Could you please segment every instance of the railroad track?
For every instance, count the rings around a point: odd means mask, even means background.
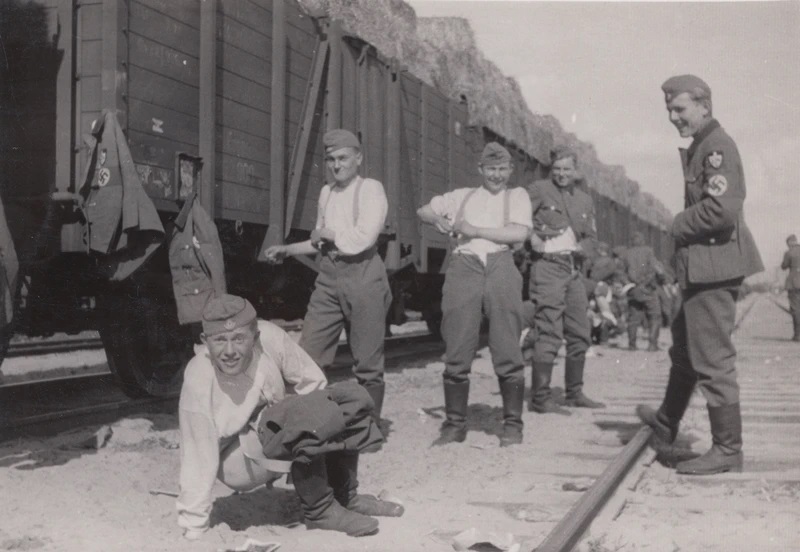
[[[608,409],[576,413],[571,419],[555,416],[534,417],[536,424],[526,425],[526,444],[551,439],[557,446],[525,463],[510,464],[515,452],[481,444],[481,427],[472,427],[468,445],[438,452],[440,462],[461,461],[478,467],[487,461],[514,466],[513,478],[501,470],[484,486],[479,500],[469,502],[458,518],[508,530],[528,544],[520,552],[567,552],[575,548],[595,552],[655,550],[745,550],[719,539],[694,546],[652,547],[654,538],[680,538],[709,528],[703,516],[735,515],[764,517],[790,515],[800,519],[800,473],[794,460],[800,452],[800,411],[794,398],[800,394],[800,383],[790,383],[794,368],[791,360],[795,345],[770,333],[779,333],[772,323],[780,311],[771,302],[754,297],[740,303],[736,335],[742,391],[746,458],[745,473],[699,478],[677,476],[669,466],[689,452],[702,453],[709,445],[703,397],[694,397],[676,447],[657,447],[648,428],[642,428],[632,411],[636,403],[658,404],[663,393],[668,365],[664,351],[655,357],[644,352],[605,351],[606,358],[629,364],[632,376],[622,392],[605,393]],[[412,336],[405,336],[387,341],[387,372],[402,368],[406,359],[416,359],[407,365],[421,366],[420,356],[438,361],[442,344]],[[405,449],[403,462],[407,472],[423,478],[430,457]],[[349,377],[347,351],[340,350],[331,379]],[[137,405],[141,408],[174,413],[174,398]],[[778,535],[775,545],[749,546],[749,550],[789,550],[790,536]],[[408,431],[408,419],[393,413],[397,431]],[[749,494],[764,497],[756,506],[738,499]],[[444,530],[427,538],[450,539],[454,533]],[[409,404],[396,386],[394,404]],[[429,383],[430,378],[414,371],[408,377]],[[780,447],[769,445],[779,433],[785,435]],[[669,526],[660,532],[648,532],[654,523]],[[420,391],[412,386],[405,389],[406,396],[418,396]],[[97,413],[92,413],[91,423],[97,424]],[[418,410],[421,420],[430,415]],[[787,532],[799,524],[787,524]],[[765,378],[764,366],[772,370]],[[407,512],[413,516],[413,501]]]
[[[94,424],[104,420],[110,420],[136,412],[151,412],[174,411],[179,392],[157,397],[129,398],[121,391],[110,372],[39,379],[22,383],[0,385],[0,441],[28,432],[52,433],[83,424]],[[410,357],[427,356],[437,358],[443,353],[443,344],[430,336],[429,332],[414,332],[388,337],[386,341],[386,359],[388,368]],[[343,342],[339,347],[334,365],[326,373],[332,381],[348,378],[352,360],[349,345]]]
[[[47,354],[72,352],[77,351],[103,348],[103,344],[99,336],[92,337],[77,337],[53,340],[40,340],[21,342],[14,342],[10,343],[5,356],[11,358]]]
[[[675,445],[658,443],[649,427],[640,427],[578,501],[574,503],[536,548],[534,552],[569,552],[583,541],[582,551],[633,551],[652,548],[658,539],[672,538],[673,550],[790,550],[800,545],[800,507],[800,468],[795,460],[800,449],[800,410],[795,397],[800,396],[800,382],[796,379],[794,361],[782,362],[800,352],[795,344],[769,333],[775,325],[764,322],[777,315],[774,302],[755,296],[739,305],[737,345],[743,360],[739,364],[744,433],[745,468],[743,472],[705,477],[681,476],[672,469],[677,462],[703,452],[711,445],[703,398],[695,395]],[[640,390],[637,396],[623,397],[612,407],[626,410],[610,413],[599,411],[594,418],[621,421],[631,417],[633,403],[646,402],[656,405],[663,378],[642,376],[633,387]],[[780,515],[787,519],[786,531],[773,531],[766,523],[762,533],[756,520]],[[733,530],[728,536],[706,529],[727,524],[731,518],[756,528]],[[777,367],[771,381],[765,381],[759,369],[766,365]],[[678,526],[692,545],[679,544]],[[788,388],[779,392],[776,382],[780,382]]]

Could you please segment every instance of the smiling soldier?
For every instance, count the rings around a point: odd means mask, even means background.
[[[530,202],[523,188],[508,189],[507,185],[513,169],[509,152],[498,143],[492,142],[485,146],[479,166],[484,185],[477,188],[460,188],[434,198],[416,212],[423,222],[434,226],[442,233],[455,235],[457,241],[445,277],[442,304],[443,317],[441,330],[446,346],[446,366],[443,376],[446,417],[436,444],[464,442],[467,431],[466,425],[471,365],[478,345],[482,313],[489,319],[489,347],[503,402],[503,432],[500,438],[501,447],[522,443],[522,407],[524,400],[524,366],[518,343],[522,324],[522,279],[514,263],[511,246],[526,240],[531,224]]]
[[[588,300],[580,269],[584,256],[586,242],[596,239],[593,202],[591,196],[577,184],[577,153],[567,147],[555,147],[551,153],[551,179],[539,180],[528,186],[533,213],[533,230],[530,241],[534,252],[530,283],[531,299],[535,305],[534,321],[538,338],[533,345],[532,388],[529,410],[539,413],[553,413],[569,415],[569,411],[558,405],[552,397],[550,386],[555,357],[566,337],[565,379],[566,406],[601,409],[604,405],[589,398],[582,392],[586,352],[591,344],[591,329],[587,314]]]
[[[378,446],[383,439],[372,418],[372,401],[363,388],[353,382],[344,382],[327,388],[325,375],[288,334],[272,323],[257,320],[255,308],[244,298],[226,294],[210,298],[202,313],[202,344],[186,368],[179,403],[179,422],[181,439],[180,492],[177,503],[179,525],[184,529],[184,538],[198,540],[209,529],[213,486],[217,479],[236,491],[249,491],[291,472],[307,528],[340,531],[352,536],[364,536],[378,531],[378,521],[370,516],[399,516],[404,512],[401,505],[356,492],[359,453]]]
[[[744,220],[743,205],[746,193],[743,167],[736,145],[712,115],[711,89],[704,81],[692,74],[669,78],[662,86],[670,122],[677,128],[681,137],[693,139],[689,148],[680,150],[685,182],[685,209],[674,217],[672,232],[676,247],[675,259],[676,275],[682,291],[682,305],[672,325],[673,344],[669,352],[672,363],[664,399],[658,411],[640,404],[637,414],[662,439],[673,442],[695,386],[699,387],[706,400],[712,435],[712,447],[703,456],[677,464],[677,473],[701,475],[729,471],[741,471],[743,461],[741,416],[735,362],[736,352],[731,339],[735,321],[736,301],[744,277],[764,270],[761,258]]]

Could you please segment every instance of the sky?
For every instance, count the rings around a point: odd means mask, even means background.
[[[800,1],[679,3],[675,2],[579,2],[423,0],[407,0],[419,17],[458,16],[470,20],[480,50],[507,75],[517,78],[531,111],[556,116],[566,130],[594,145],[602,162],[625,167],[627,175],[664,203],[673,214],[683,209],[683,176],[677,149],[689,144],[668,121],[660,85],[672,74],[694,73],[711,86],[714,115],[738,145],[743,162],[748,193],[744,214],[759,248],[770,279],[777,276],[788,233],[800,233]]]

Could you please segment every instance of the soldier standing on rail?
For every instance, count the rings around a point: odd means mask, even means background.
[[[377,241],[386,219],[388,204],[383,185],[377,180],[362,177],[358,173],[362,160],[361,145],[355,134],[343,129],[327,131],[323,138],[327,165],[335,182],[323,186],[319,197],[317,222],[309,240],[288,245],[278,245],[267,248],[265,255],[269,262],[278,263],[288,256],[322,253],[319,271],[304,321],[299,345],[323,368],[332,365],[342,328],[348,323],[348,337],[355,363],[353,371],[359,383],[368,391],[374,402],[376,418],[380,419],[384,398],[384,342],[386,318],[392,297],[384,264],[377,252]]]
[[[511,247],[527,238],[531,224],[530,202],[523,188],[508,189],[507,184],[513,170],[510,153],[498,143],[491,142],[485,145],[478,168],[485,181],[479,188],[460,188],[434,198],[416,212],[423,222],[434,226],[441,232],[455,235],[457,240],[445,277],[442,302],[442,333],[446,346],[443,380],[446,416],[437,444],[464,442],[467,431],[467,414],[471,365],[478,345],[482,314],[489,318],[489,346],[502,397],[504,428],[500,440],[501,447],[522,443],[524,390],[524,367],[519,342],[522,326],[522,278],[515,265]]]
[[[796,235],[793,234],[788,237],[786,241],[788,249],[785,253],[782,261],[781,268],[788,270],[785,285],[787,292],[793,324],[793,341],[800,341],[800,247]]]
[[[628,311],[627,326],[629,346],[630,350],[637,350],[637,336],[639,324],[643,324],[645,317],[648,323],[648,338],[649,344],[648,351],[658,351],[658,339],[661,322],[661,307],[659,298],[657,277],[659,273],[663,272],[651,247],[645,245],[644,235],[636,231],[633,236],[633,245],[626,250],[624,257],[627,275],[630,282],[636,285],[628,291]]]
[[[554,361],[562,342],[562,338],[566,337],[565,382],[566,392],[566,405],[574,407],[601,408],[603,404],[590,399],[582,392],[586,350],[590,347],[590,324],[587,316],[588,300],[580,269],[585,249],[581,242],[596,239],[593,202],[590,195],[575,185],[577,162],[577,154],[569,148],[557,147],[551,153],[551,179],[535,181],[527,187],[533,210],[533,231],[530,242],[534,252],[530,286],[531,299],[535,305],[535,328],[538,333],[532,356],[533,382],[529,410],[540,413],[571,414],[552,399],[550,385]]]
[[[698,385],[707,402],[713,444],[710,450],[698,458],[678,463],[677,473],[700,475],[731,471],[741,471],[743,462],[741,416],[735,362],[736,352],[731,340],[735,320],[736,300],[743,278],[763,270],[761,259],[743,216],[743,203],[746,195],[743,169],[737,146],[712,115],[711,89],[704,81],[693,75],[671,77],[662,86],[669,118],[682,136],[694,138],[688,150],[680,149],[685,181],[685,209],[674,218],[672,232],[676,245],[676,275],[682,291],[683,303],[672,325],[673,345],[669,351],[672,363],[664,399],[658,411],[640,404],[636,413],[664,441],[673,442],[695,386]]]

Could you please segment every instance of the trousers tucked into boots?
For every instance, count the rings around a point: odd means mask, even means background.
[[[378,531],[378,521],[371,517],[347,509],[334,499],[334,492],[329,484],[325,458],[321,456],[313,459],[309,464],[294,462],[291,468],[291,473],[295,489],[301,503],[305,524],[308,529],[319,529],[343,532],[350,536],[363,536],[373,534]]]
[[[523,437],[523,430],[522,411],[523,407],[525,386],[524,379],[511,379],[499,382],[500,391],[503,405],[503,432],[500,437],[500,446],[503,447],[522,443]]]
[[[532,362],[532,386],[529,410],[538,413],[555,413],[565,415],[572,415],[569,411],[557,405],[552,398],[550,384],[552,376],[553,362]]]
[[[373,495],[363,494],[358,494],[358,470],[359,454],[351,451],[338,451],[329,453],[325,457],[329,484],[332,488],[334,497],[337,502],[349,510],[368,516],[378,516],[399,517],[405,512],[402,504],[381,500]]]
[[[469,381],[458,383],[454,383],[445,381],[444,384],[445,407],[446,419],[441,428],[440,437],[432,444],[441,445],[456,442],[463,442],[466,438],[467,430],[466,423],[470,385]]]
[[[693,475],[707,475],[725,472],[741,472],[743,463],[741,414],[739,403],[715,407],[708,406],[708,411],[712,436],[712,446],[709,451],[697,458],[679,463],[676,468],[677,473]]]
[[[583,377],[585,365],[585,357],[573,358],[565,358],[565,402],[566,406],[588,408],[604,408],[606,404],[592,400],[583,393]]]

